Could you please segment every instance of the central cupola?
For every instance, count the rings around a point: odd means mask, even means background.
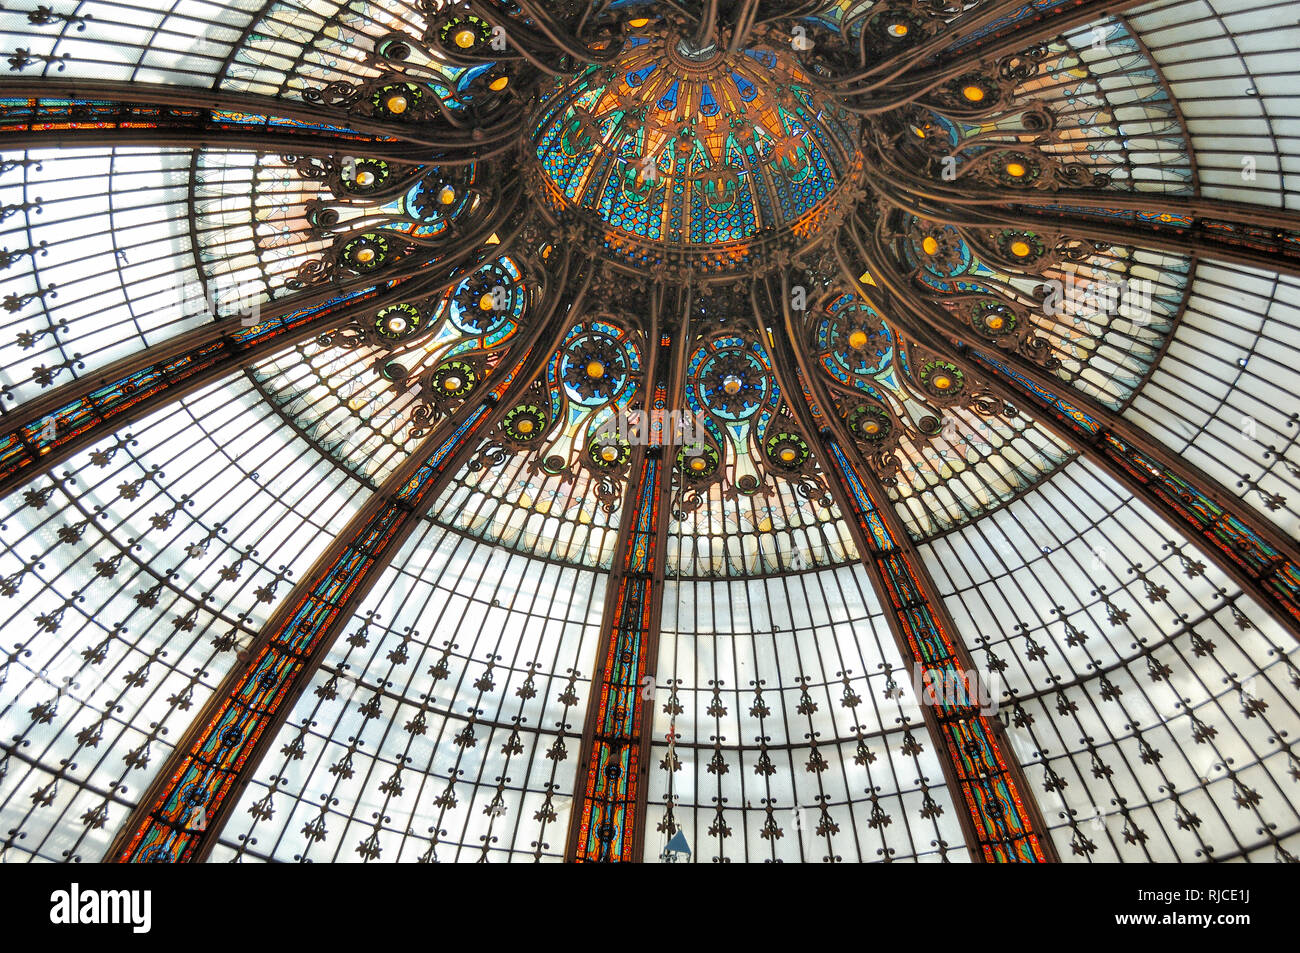
[[[558,79],[541,93],[531,121],[526,176],[545,209],[589,244],[589,253],[640,271],[661,267],[673,275],[724,276],[740,271],[765,271],[781,249],[805,247],[844,216],[846,187],[856,188],[863,166],[859,120],[820,91],[784,36],[756,37],[746,49],[730,53],[710,40],[702,44],[661,21],[635,21],[626,27],[621,52],[610,61]]]

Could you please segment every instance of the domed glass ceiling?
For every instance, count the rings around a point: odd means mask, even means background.
[[[1291,860],[1300,855],[1297,634],[1300,630],[1300,225],[1291,119],[1300,91],[1272,5],[1253,0],[942,6],[879,2],[542,4],[199,0],[171,10],[93,0],[0,10],[10,71],[0,80],[0,411],[0,853],[6,861],[870,860],[1093,861]]]

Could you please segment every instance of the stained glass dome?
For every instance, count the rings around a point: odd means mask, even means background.
[[[632,267],[719,274],[768,263],[778,249],[806,246],[848,212],[864,164],[857,119],[826,96],[786,44],[756,43],[733,53],[712,45],[702,51],[658,20],[640,19],[629,25],[621,51],[607,63],[591,66],[545,90],[531,122],[536,162],[530,170],[534,190],[557,217],[590,223],[599,251]]]
[[[961,3],[731,0],[195,0],[155,6],[125,0],[16,0],[0,9],[7,64],[0,91],[0,859],[6,862],[1105,862],[1294,861],[1300,853],[1300,136],[1293,34],[1275,26],[1296,0],[1093,0]]]

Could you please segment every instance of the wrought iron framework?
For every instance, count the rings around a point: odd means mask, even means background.
[[[665,526],[671,482],[670,436],[661,420],[649,425],[645,443],[633,451],[621,511],[623,520],[609,580],[593,686],[595,694],[588,707],[567,853],[568,859],[583,862],[630,861],[641,857],[644,845],[646,764],[650,746],[648,707],[654,692],[645,691],[653,682],[664,587]],[[689,292],[677,309],[681,317],[671,333],[660,322],[667,302],[652,300],[647,338],[649,352],[643,389],[643,412],[680,410],[680,404],[668,398],[683,391],[684,348],[673,349],[673,334],[690,335]]]

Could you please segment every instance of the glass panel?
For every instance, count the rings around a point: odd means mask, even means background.
[[[1197,466],[1248,502],[1257,519],[1273,521],[1284,534],[1294,537],[1300,524],[1300,391],[1300,279],[1209,262],[1199,262],[1180,326],[1149,384],[1140,392],[1126,416],[1189,462]]]
[[[427,520],[403,548],[331,650],[277,736],[221,836],[212,860],[426,861],[554,861],[562,858],[581,742],[582,722],[596,653],[605,582],[603,575],[525,557],[462,537]]]
[[[900,657],[864,569],[859,565],[748,581],[668,580],[653,703],[654,723],[645,860],[657,860],[678,828],[684,833],[695,862],[963,860],[966,852],[957,816]],[[678,536],[670,541],[670,550],[684,543]]]
[[[323,458],[262,400],[246,377],[238,376],[148,418],[0,502],[0,621],[6,653],[0,666],[0,735],[6,742],[0,773],[0,830],[18,832],[5,843],[9,857],[96,861],[171,752],[174,743],[281,599],[370,494],[369,488]]]
[[[1064,860],[1184,861],[1240,858],[1279,859],[1300,818],[1292,773],[1300,761],[1290,748],[1300,717],[1293,689],[1297,675],[1292,637],[1176,536],[1165,523],[1084,460],[1067,466],[1051,483],[1009,506],[1001,519],[973,523],[923,547],[922,552],[979,669],[996,677],[1002,718]]]

